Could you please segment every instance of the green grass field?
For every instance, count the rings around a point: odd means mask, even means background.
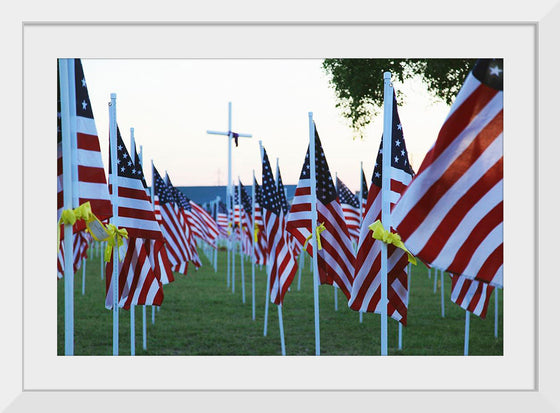
[[[246,302],[242,303],[242,289],[239,257],[236,257],[235,294],[227,285],[226,273],[227,257],[225,250],[219,252],[217,273],[200,250],[203,266],[197,271],[191,265],[187,276],[175,274],[175,281],[164,287],[164,300],[160,310],[155,312],[155,323],[152,324],[152,307],[147,307],[147,350],[142,349],[142,306],[135,309],[135,355],[281,355],[277,306],[271,303],[269,307],[268,334],[263,337],[266,280],[264,268],[255,270],[255,285],[256,319],[252,321],[251,264],[245,261],[245,288]],[[439,279],[437,294],[433,292],[434,274],[430,280],[426,267],[420,264],[412,270],[407,327],[403,328],[403,349],[398,351],[398,323],[390,318],[388,324],[389,355],[463,355],[465,311],[449,300],[451,281],[446,274],[444,280],[445,304],[445,317],[441,318],[440,283]],[[334,306],[334,290],[332,286],[320,286],[320,327],[322,355],[380,355],[380,315],[367,313],[363,315],[363,322],[359,323],[359,314],[347,307],[346,297],[338,290],[338,312]],[[94,250],[86,262],[86,294],[82,296],[82,268],[75,274],[74,355],[112,355],[112,312],[104,308],[105,281],[101,279],[100,258]],[[298,274],[284,300],[283,315],[286,349],[287,355],[315,355],[313,284],[307,256],[301,278],[301,290],[297,290]],[[502,296],[500,290],[498,339],[494,337],[494,293],[491,299],[486,320],[471,314],[469,355],[503,355],[503,327]],[[130,355],[130,313],[121,309],[119,319],[119,354]],[[64,355],[64,281],[58,280],[58,355]]]

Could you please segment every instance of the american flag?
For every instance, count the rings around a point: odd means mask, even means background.
[[[220,235],[224,237],[227,237],[228,233],[227,234],[228,226],[228,217],[226,205],[223,202],[219,201],[217,206],[216,219],[218,226]]]
[[[360,226],[360,203],[358,197],[352,193],[346,185],[337,177],[337,184],[336,184],[339,200],[342,207],[343,214],[348,228],[348,231],[353,241],[357,243],[359,238]]]
[[[277,166],[277,184],[278,192],[280,197],[280,201],[283,212],[285,216],[288,214],[290,207],[287,200],[285,189],[283,184],[279,167]]]
[[[168,255],[171,263],[174,267],[179,266],[184,263],[181,273],[186,275],[187,264],[190,259],[190,253],[189,242],[190,232],[186,224],[185,219],[179,208],[175,202],[175,195],[173,190],[164,182],[154,165],[152,172],[153,179],[154,193],[158,198],[161,217],[161,228],[166,244]]]
[[[166,183],[171,189],[174,199],[175,204],[178,206],[179,214],[182,218],[182,222],[183,230],[187,235],[189,256],[189,260],[194,264],[196,268],[201,268],[201,262],[198,254],[195,231],[196,231],[193,224],[193,218],[191,212],[192,207],[188,198],[172,184],[168,175],[166,172]],[[186,272],[186,266],[181,266],[181,265],[174,268],[175,271],[182,272],[183,268]],[[200,229],[202,235],[203,228]]]
[[[333,280],[349,299],[352,286],[355,261],[354,251],[343,213],[329,169],[327,161],[316,129],[315,131],[316,194],[311,194],[309,147],[306,155],[305,160],[288,217],[287,230],[304,246],[307,236],[311,234],[312,228],[311,202],[314,196],[316,198],[317,212],[317,226],[324,224],[325,230],[320,233],[322,249],[318,251],[317,258],[320,284],[333,284]],[[313,244],[309,242],[306,248],[309,254],[313,256]]]
[[[357,311],[381,313],[381,241],[373,239],[369,226],[381,217],[382,193],[382,141],[381,143],[374,169],[365,212],[362,222],[358,246],[356,270],[349,307]],[[388,244],[387,249],[388,262],[387,281],[387,296],[388,300],[387,315],[400,322],[405,326],[407,322],[408,286],[406,268],[408,261],[407,254],[401,249]],[[408,161],[408,157],[401,124],[398,113],[396,99],[394,94],[393,99],[392,130],[390,202],[392,208],[413,177],[413,171]]]
[[[87,251],[93,240],[90,234],[84,231],[80,231],[75,233],[73,237],[73,272],[75,273],[81,266],[83,260],[87,259]],[[64,242],[61,241],[57,256],[57,278],[62,279],[64,275]]]
[[[209,244],[215,248],[217,247],[218,225],[209,213],[197,204],[194,201],[190,200],[191,212],[198,222],[200,222],[204,232],[204,236],[202,239],[209,243]]]
[[[68,59],[69,63],[70,117],[75,119],[75,122],[71,121],[70,137],[72,141],[72,185],[73,209],[89,201],[93,213],[102,221],[112,216],[112,206],[110,201],[106,178],[101,155],[99,142],[85,78],[80,59]],[[60,72],[58,76],[57,101],[57,188],[57,221],[64,210],[63,190],[62,131],[61,126],[62,117],[60,95]],[[86,226],[81,219],[74,226],[74,231],[83,230]]]
[[[142,169],[136,154],[132,157],[128,152],[117,127],[117,157],[116,161],[118,180],[118,226],[127,230],[129,238],[119,250],[124,258],[119,263],[118,275],[119,289],[119,305],[128,310],[131,305],[161,305],[163,298],[162,281],[153,270],[146,247],[150,240],[158,241],[163,245],[163,236],[154,214],[150,198],[145,190],[146,186]],[[112,261],[117,258],[112,256],[106,268],[106,308],[113,308],[113,265]],[[109,155],[109,173],[110,179],[109,192],[113,193],[115,181]]]
[[[240,237],[244,255],[252,255],[252,246],[254,235],[252,224],[252,199],[248,194],[241,182],[239,182],[239,185],[235,191],[235,201],[236,209],[240,209],[239,215],[236,219],[237,230],[241,229]],[[242,193],[239,201],[238,192]]]
[[[419,171],[393,211],[392,221],[408,249],[426,263],[449,272],[492,284],[499,287],[503,287],[503,59],[482,59],[476,63],[457,96],[433,146],[424,159]]]
[[[361,171],[361,198],[360,202],[361,206],[361,210],[362,218],[365,214],[365,209],[367,204],[368,192],[368,188],[367,183],[363,169]]]
[[[471,312],[484,319],[486,316],[490,297],[495,288],[486,283],[466,278],[463,276],[450,274],[452,282],[451,301],[457,304],[467,311]]]
[[[255,228],[252,230],[257,231],[257,241],[255,245],[255,264],[266,265],[266,252],[267,248],[266,237],[266,233],[264,230],[264,223],[261,206],[262,200],[262,190],[260,186],[254,178],[253,184],[255,189],[255,211],[254,224]]]
[[[274,179],[268,157],[265,149],[263,147],[262,172],[262,200],[261,207],[263,212],[265,232],[267,239],[267,269],[270,279],[270,295],[271,301],[278,305],[283,303],[284,296],[288,289],[298,269],[297,257],[293,255],[293,253],[287,242],[283,213],[277,188]]]

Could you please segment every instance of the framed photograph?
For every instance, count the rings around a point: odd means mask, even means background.
[[[11,319],[7,321],[10,337],[2,356],[4,367],[2,406],[15,411],[50,406],[59,410],[102,409],[108,401],[116,406],[145,410],[183,406],[213,408],[235,406],[254,411],[281,405],[288,409],[312,402],[320,409],[337,410],[351,406],[395,408],[395,397],[401,411],[419,408],[445,412],[453,408],[490,410],[498,409],[548,411],[560,411],[560,401],[555,391],[556,339],[553,305],[558,284],[552,263],[555,230],[552,171],[557,142],[554,124],[558,84],[555,73],[559,60],[556,43],[560,14],[559,2],[543,2],[515,7],[503,2],[480,5],[464,5],[461,13],[442,2],[346,6],[344,11],[317,4],[287,5],[275,11],[255,11],[256,4],[199,5],[196,10],[184,4],[174,15],[172,8],[152,14],[125,4],[97,5],[84,20],[83,10],[48,10],[29,20],[27,11],[32,1],[17,6],[3,35],[14,40],[8,50],[8,61],[19,62],[8,67],[5,79],[22,79],[6,83],[9,96],[21,96],[21,105],[3,103],[10,114],[9,133],[23,138],[22,146],[16,138],[6,146],[17,154],[22,147],[21,166],[17,155],[6,163],[4,177],[15,175],[10,170],[22,171],[22,178],[8,183],[8,192],[21,195],[23,230],[14,219],[12,233],[22,233],[22,265],[11,263],[8,285]],[[505,273],[503,351],[501,356],[470,356],[381,357],[375,356],[303,357],[159,356],[155,357],[57,356],[57,318],[54,249],[55,174],[54,117],[56,90],[56,59],[73,57],[115,59],[133,58],[152,59],[303,59],[387,57],[494,57],[503,58],[507,73],[504,79],[504,269]]]

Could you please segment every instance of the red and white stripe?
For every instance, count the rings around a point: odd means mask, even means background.
[[[486,316],[490,297],[495,288],[486,283],[469,279],[463,276],[450,274],[452,282],[451,301],[457,304],[462,308],[484,319]]]
[[[356,311],[381,313],[381,242],[372,238],[372,232],[368,227],[381,217],[381,188],[372,183],[368,192],[366,210],[360,233],[356,262],[357,262],[352,293],[348,306]],[[388,245],[387,249],[388,259],[387,280],[388,286],[387,293],[388,303],[386,314],[406,326],[407,320],[408,295],[407,290],[408,286],[406,268],[408,261],[406,253],[401,249]],[[391,167],[391,208],[401,192],[412,179],[412,176],[400,169]]]
[[[144,246],[148,255],[152,269],[155,275],[161,282],[164,285],[174,281],[172,266],[167,254],[167,250],[165,246],[165,241],[161,240],[144,240],[146,241]]]
[[[119,254],[124,254],[124,258],[119,263],[119,299],[118,306],[128,310],[131,305],[149,305],[160,306],[163,300],[163,290],[161,281],[158,279],[152,268],[145,246],[145,240],[141,239],[125,240],[123,246],[119,250]],[[106,267],[106,294],[105,307],[110,310],[113,306],[113,260],[118,258],[112,256]]]
[[[325,227],[324,231],[320,233],[320,238],[322,249],[318,251],[317,259],[320,283],[333,285],[333,280],[349,299],[352,287],[355,259],[351,240],[341,206],[337,199],[325,205],[317,198],[317,224],[323,223]],[[311,213],[311,204],[312,200],[310,179],[299,179],[288,217],[287,229],[301,245],[305,244],[306,239],[311,233],[312,228]],[[313,257],[313,247],[312,242],[308,242],[306,250]]]
[[[92,238],[90,234],[84,231],[80,231],[75,233],[73,237],[73,268],[74,274],[81,266],[82,260],[87,259],[87,253],[89,246],[92,242]],[[61,241],[57,256],[57,278],[62,279],[64,275],[64,243],[65,242]]]
[[[360,214],[359,209],[349,204],[341,203],[342,210],[344,218],[345,219],[349,234],[352,240],[357,243],[359,238],[360,226]]]
[[[188,211],[189,222],[193,230],[193,234],[211,245],[211,246],[216,247],[217,238],[219,232],[218,225],[209,213],[193,201],[190,201],[191,211]]]
[[[257,229],[257,241],[255,244],[255,263],[261,265],[266,265],[266,253],[267,249],[266,238],[266,234],[264,226],[264,222],[262,214],[261,207],[257,204],[255,204],[255,215],[254,224]]]
[[[470,73],[455,101],[434,145],[427,154],[417,174],[393,211],[392,221],[410,251],[428,264],[449,272],[502,287],[503,281],[503,92],[493,89],[478,80]]]

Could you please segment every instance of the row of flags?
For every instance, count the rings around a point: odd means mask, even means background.
[[[64,208],[62,130],[65,117],[62,113],[62,106],[69,102],[71,163],[72,187],[72,209],[89,202],[92,214],[107,225],[113,214],[111,198],[114,181],[118,180],[117,203],[118,228],[126,230],[128,237],[123,239],[117,257],[112,256],[106,266],[106,293],[105,307],[110,308],[114,307],[112,291],[113,260],[118,258],[118,306],[127,309],[134,305],[147,305],[160,306],[163,300],[163,285],[174,281],[173,271],[187,275],[189,261],[199,268],[201,264],[197,249],[197,239],[206,242],[216,249],[219,230],[218,224],[211,215],[173,186],[168,175],[163,181],[156,168],[152,166],[153,200],[145,180],[142,164],[134,143],[128,151],[117,126],[117,174],[112,169],[112,159],[109,155],[109,183],[105,176],[98,137],[82,65],[80,59],[65,59],[62,64],[69,68],[67,73],[69,86],[65,96],[61,96],[60,70],[58,76],[58,130],[57,137],[58,159],[58,214],[59,225]],[[75,272],[87,256],[87,251],[94,238],[85,230],[84,220],[78,220],[73,226],[73,268]],[[64,278],[64,243],[62,234],[57,255],[58,278]]]
[[[278,167],[274,178],[266,149],[262,148],[262,187],[253,179],[253,198],[240,181],[232,195],[230,212],[221,201],[211,210],[206,210],[189,199],[152,165],[152,195],[147,187],[141,161],[134,145],[128,151],[117,128],[117,174],[109,167],[109,186],[105,178],[97,134],[80,59],[68,59],[70,86],[65,99],[70,102],[72,149],[72,188],[73,208],[88,202],[96,217],[105,223],[113,215],[111,197],[114,181],[118,182],[117,204],[118,226],[127,230],[128,236],[119,250],[119,270],[118,306],[128,309],[133,305],[162,305],[163,285],[174,281],[173,272],[187,274],[189,262],[197,268],[201,265],[196,242],[205,242],[215,248],[219,237],[232,237],[239,241],[244,254],[253,256],[254,262],[268,266],[270,301],[281,305],[298,268],[298,255],[304,251],[317,258],[319,283],[338,286],[347,298],[349,307],[356,311],[381,313],[381,241],[373,238],[370,225],[381,218],[383,144],[379,148],[369,188],[362,171],[360,198],[354,195],[338,177],[333,180],[317,129],[314,124],[314,178],[310,160],[312,147],[308,148],[292,203],[288,203]],[[399,234],[408,250],[427,265],[449,272],[452,279],[452,301],[484,318],[493,287],[503,287],[503,149],[503,61],[486,59],[478,62],[467,78],[435,142],[416,174],[410,164],[394,94],[391,130],[390,188],[391,230]],[[407,322],[408,295],[407,252],[388,244],[387,295],[387,314],[405,326]],[[58,183],[58,219],[63,212],[62,129],[67,127],[61,114],[63,100],[59,80]],[[81,220],[74,227],[74,269],[78,269],[92,241]],[[113,307],[111,267],[108,262],[106,308]],[[64,249],[62,241],[59,246],[59,278],[64,267]],[[315,224],[317,228],[317,252],[310,240]],[[316,217],[311,205],[316,204]]]

